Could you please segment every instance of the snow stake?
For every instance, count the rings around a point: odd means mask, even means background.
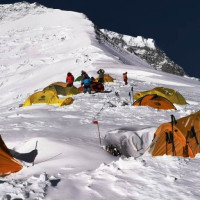
[[[36,140],[35,151],[37,148],[38,140],[37,142]],[[33,167],[34,165],[34,159],[32,165]]]
[[[101,139],[99,126],[98,121],[93,121],[93,124],[97,124],[99,137],[100,147],[101,145]]]

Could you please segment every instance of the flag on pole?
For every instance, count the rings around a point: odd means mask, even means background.
[[[98,121],[95,121],[94,119],[93,124],[96,124],[98,129],[99,139],[100,145],[101,147],[101,137],[99,127]]]

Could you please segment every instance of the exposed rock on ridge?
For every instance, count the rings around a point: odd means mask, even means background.
[[[131,53],[133,53],[143,59],[148,63],[154,68],[157,70],[159,70],[173,74],[179,75],[181,76],[186,75],[185,70],[184,72],[183,68],[178,65],[168,57],[166,55],[162,50],[157,47],[153,39],[146,39],[140,36],[136,37],[133,37],[116,33],[114,32],[103,29],[99,30],[100,29],[96,28],[97,38],[102,41],[103,40],[109,41],[110,42],[114,45],[118,46],[118,47],[126,50]]]

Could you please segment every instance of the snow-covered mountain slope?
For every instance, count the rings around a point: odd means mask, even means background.
[[[45,199],[56,200],[60,199],[87,200],[92,199],[96,200],[109,199],[189,199],[199,199],[199,179],[198,166],[200,162],[199,155],[194,159],[186,159],[167,156],[152,158],[148,153],[138,158],[115,157],[107,153],[99,144],[97,126],[91,123],[94,119],[99,121],[102,144],[115,142],[126,144],[126,150],[133,156],[138,157],[137,144],[137,137],[143,138],[144,143],[140,152],[144,152],[149,145],[156,129],[161,123],[169,121],[171,113],[177,118],[185,116],[198,110],[200,103],[200,90],[199,81],[186,77],[182,77],[154,70],[143,60],[135,55],[131,56],[126,50],[119,49],[109,43],[99,43],[96,37],[96,31],[92,22],[88,20],[86,16],[80,13],[50,9],[35,4],[19,3],[12,5],[0,5],[2,17],[0,23],[0,108],[0,128],[2,137],[9,148],[22,153],[27,152],[35,148],[36,140],[38,151],[34,166],[23,162],[24,168],[19,172],[0,179],[0,199]],[[63,107],[40,105],[36,105],[29,107],[19,107],[29,95],[56,81],[65,81],[66,72],[70,71],[76,76],[80,75],[81,70],[87,71],[90,76],[97,76],[96,70],[102,68],[117,80],[112,83],[105,83],[105,93],[87,94],[80,94],[73,97],[75,101],[72,105]],[[186,99],[188,103],[185,107],[176,105],[177,110],[160,111],[147,107],[133,107],[128,96],[132,86],[134,91],[150,89],[157,86],[164,86],[178,90]],[[124,71],[128,72],[128,85],[124,86],[122,76]],[[76,87],[80,86],[80,82],[76,82]],[[119,97],[115,96],[115,92],[119,93]],[[128,104],[124,107],[124,101]]]
[[[178,65],[168,57],[166,55],[160,48],[156,45],[154,40],[150,38],[146,39],[140,36],[134,37],[117,33],[103,29],[100,30],[101,34],[101,38],[102,38],[107,41],[110,41],[115,45],[123,49],[125,49],[133,55],[136,55],[144,60],[151,65],[155,69],[174,74],[182,76],[186,74],[182,67]]]

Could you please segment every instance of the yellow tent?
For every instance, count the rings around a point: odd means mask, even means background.
[[[161,87],[158,87],[154,88],[154,89],[142,92],[136,92],[133,98],[136,100],[148,94],[156,94],[163,97],[167,99],[171,102],[177,104],[183,105],[187,104],[187,103],[184,97],[178,92],[172,89],[168,88]]]
[[[113,82],[114,80],[114,78],[113,78],[108,74],[104,74],[104,82]],[[99,78],[99,77],[97,77],[96,79],[98,82]]]
[[[31,106],[33,104],[40,104],[45,103],[51,105],[56,105],[60,106],[72,104],[73,103],[73,99],[72,98],[60,99],[59,98],[56,93],[50,90],[45,90],[47,91],[40,91],[33,94],[27,98],[23,105],[24,106]]]
[[[80,93],[80,92],[75,86],[69,87],[67,87],[67,84],[63,82],[56,82],[54,83],[53,83],[50,85],[44,88],[43,91],[48,91],[50,90],[56,93],[57,93],[57,95],[70,96],[72,96]]]
[[[172,122],[166,123],[163,124],[159,126],[154,135],[154,140],[153,140],[149,150],[153,157],[154,156],[160,156],[165,154],[168,155],[187,157],[195,157],[197,153],[200,153],[200,148],[199,144],[200,140],[200,111],[185,117],[175,120],[172,115]]]
[[[79,89],[74,86],[71,87],[66,87],[66,93],[67,95],[66,96],[68,97],[79,94],[80,93],[82,93],[78,90]]]

